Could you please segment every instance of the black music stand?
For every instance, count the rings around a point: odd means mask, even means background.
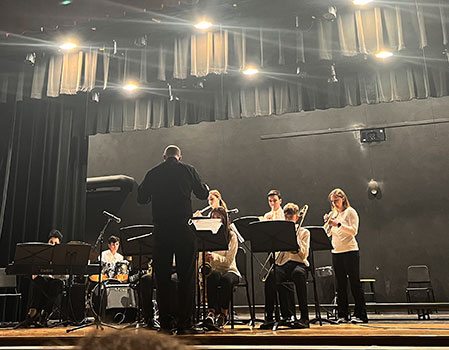
[[[313,323],[318,323],[322,326],[323,321],[331,324],[335,324],[335,322],[331,320],[327,319],[322,319],[321,314],[321,307],[317,291],[316,284],[315,268],[314,259],[314,252],[319,251],[329,251],[332,249],[332,245],[328,236],[325,230],[322,226],[306,226],[305,229],[309,230],[310,234],[310,258],[311,272],[313,283],[314,296],[315,304],[315,318],[314,318],[308,322]]]
[[[250,315],[252,319],[252,326],[255,326],[255,322],[258,321],[265,322],[261,319],[256,319],[255,306],[255,294],[254,271],[254,258],[259,261],[254,255],[254,253],[252,249],[246,245],[245,240],[250,242],[254,234],[255,236],[254,228],[250,224],[254,222],[259,222],[260,218],[256,216],[248,216],[244,217],[238,218],[233,221],[238,233],[245,241],[239,240],[247,249],[250,253],[251,291],[252,315]]]
[[[19,265],[47,265],[51,263],[53,252],[54,245],[48,243],[32,242],[27,243],[17,243],[16,247],[14,259],[14,264]]]
[[[252,235],[251,245],[252,245],[253,252],[269,252],[271,257],[271,262],[273,266],[274,274],[276,275],[275,253],[279,251],[296,251],[299,249],[297,241],[295,223],[283,220],[274,220],[270,221],[266,221],[254,222],[250,224],[254,229],[255,234]],[[280,314],[279,309],[278,294],[276,289],[275,316],[276,321],[273,325],[272,330],[277,330],[279,326],[284,325],[280,323]],[[285,324],[287,326],[291,327],[289,324]],[[290,325],[292,326],[294,329],[294,325]]]
[[[151,256],[153,249],[153,237],[152,232],[154,229],[154,225],[134,225],[132,226],[122,227],[119,232],[123,255],[126,256],[138,256],[138,278],[137,283],[140,287],[141,280],[142,260],[142,255]],[[136,321],[125,327],[126,328],[140,328],[144,325],[141,322],[141,302],[139,292],[138,295],[138,306],[137,310]]]
[[[225,227],[220,223],[218,230],[215,224],[217,219],[212,219],[208,217],[195,217],[191,219],[193,224],[193,230],[197,236],[198,250],[202,254],[203,264],[205,263],[205,253],[214,251],[229,250],[229,243],[225,233]],[[203,320],[206,314],[206,288],[205,290],[206,282],[206,276],[203,276],[202,286],[203,284]],[[197,316],[199,321],[200,317],[201,299],[200,293],[198,293],[198,312]],[[219,328],[207,326],[208,330],[219,330]]]
[[[88,243],[71,243],[69,244],[60,244],[54,245],[53,251],[52,264],[55,265],[62,265],[67,266],[68,278],[66,287],[67,289],[67,293],[65,303],[65,308],[66,312],[65,317],[66,319],[52,326],[55,327],[61,325],[66,325],[71,324],[68,305],[71,303],[71,292],[73,277],[73,269],[77,267],[85,267],[88,263],[91,247]],[[73,310],[71,307],[72,313],[72,319],[73,317]]]

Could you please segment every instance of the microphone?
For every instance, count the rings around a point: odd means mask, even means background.
[[[234,209],[227,210],[227,213],[231,213],[235,214],[239,213],[239,209],[238,208],[234,208]]]
[[[121,222],[121,218],[118,217],[106,211],[103,211],[103,215],[104,215],[109,218],[116,222],[117,224]]]

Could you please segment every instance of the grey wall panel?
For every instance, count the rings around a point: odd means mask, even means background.
[[[358,238],[360,244],[362,276],[375,278],[379,301],[405,301],[406,272],[408,264],[429,264],[438,300],[449,300],[448,258],[449,242],[447,230],[449,226],[448,177],[449,124],[414,126],[387,129],[387,141],[381,143],[361,144],[358,131],[332,134],[261,140],[262,135],[341,128],[383,126],[393,123],[443,118],[448,118],[449,98],[362,106],[330,110],[299,113],[281,116],[261,117],[155,130],[92,136],[90,140],[89,165],[89,176],[125,174],[133,177],[140,183],[148,169],[161,161],[161,155],[165,146],[172,143],[178,144],[183,150],[184,160],[197,168],[205,181],[221,191],[229,207],[238,207],[241,215],[261,215],[268,210],[265,195],[270,188],[279,188],[284,196],[284,203],[291,201],[310,206],[304,225],[314,225],[322,223],[322,214],[328,210],[327,195],[335,187],[343,187],[360,216],[360,228]],[[369,197],[366,184],[373,178],[380,182],[382,192],[378,198]],[[320,253],[315,257],[319,266],[330,264],[330,254]],[[263,292],[259,283],[256,302],[263,303]],[[195,208],[203,208],[207,202],[194,200]],[[151,221],[150,216],[144,216],[141,222]],[[144,213],[146,208],[140,208],[139,213]]]

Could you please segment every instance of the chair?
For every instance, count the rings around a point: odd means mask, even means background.
[[[429,268],[425,265],[410,265],[407,270],[407,278],[408,284],[406,288],[406,294],[407,302],[411,303],[413,298],[411,297],[421,293],[425,293],[427,297],[427,302],[435,302],[434,292],[431,284]],[[418,319],[430,319],[430,314],[431,310],[427,309],[418,309]],[[413,312],[409,309],[409,313]]]
[[[247,267],[247,258],[246,251],[243,247],[239,247],[237,251],[236,258],[236,263],[237,267],[242,277],[240,279],[238,284],[234,286],[233,292],[231,296],[230,314],[231,320],[231,328],[234,329],[235,322],[234,317],[234,293],[238,287],[244,287],[246,291],[246,294],[249,310],[251,326],[255,324],[255,315],[253,314],[253,310],[249,292],[249,285],[247,276],[248,272]]]
[[[8,299],[6,298],[15,298],[16,300],[15,308],[14,317],[13,321],[18,321],[19,316],[21,311],[22,298],[22,294],[17,291],[17,280],[15,275],[6,275],[6,268],[0,268],[0,298],[5,298],[5,301]],[[4,303],[3,308],[3,312],[1,321],[4,322],[6,314],[6,302]]]

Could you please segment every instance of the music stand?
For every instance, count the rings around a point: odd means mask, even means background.
[[[14,260],[14,264],[23,265],[50,265],[52,258],[54,245],[48,243],[32,242],[27,243],[17,243],[15,253]]]
[[[134,225],[132,226],[122,227],[119,232],[120,239],[122,250],[124,256],[138,256],[138,278],[137,282],[140,287],[141,280],[142,256],[151,256],[153,249],[153,237],[152,232],[154,229],[154,225]],[[139,328],[143,325],[140,323],[141,315],[141,302],[139,292],[138,295],[138,306],[137,310],[136,321],[125,328]]]
[[[250,224],[256,233],[252,238],[252,248],[254,252],[268,252],[271,256],[271,262],[273,267],[275,277],[276,275],[275,253],[283,251],[298,251],[299,247],[298,246],[296,234],[296,228],[295,223],[283,220],[273,220],[271,221],[266,221],[254,222]],[[276,330],[280,325],[280,316],[277,289],[276,291],[275,314],[276,321],[271,329]]]
[[[71,300],[71,292],[73,276],[73,269],[76,267],[85,267],[88,263],[91,247],[89,244],[83,243],[71,243],[69,244],[60,244],[54,245],[53,251],[52,264],[55,265],[60,265],[67,266],[67,271],[69,276],[67,282],[67,293],[65,302],[66,316],[65,314],[66,319],[55,325],[56,326],[64,324],[66,325],[70,323],[69,308],[67,307]]]
[[[192,217],[193,230],[197,236],[198,250],[202,254],[203,264],[205,263],[205,253],[214,251],[229,250],[229,243],[225,233],[225,229],[220,219],[212,219],[208,217]],[[206,313],[206,288],[205,290],[206,282],[206,276],[203,276],[202,286],[203,284],[203,319]],[[198,321],[200,317],[199,313],[201,302],[201,297],[199,292],[198,295]],[[208,329],[211,330],[219,330],[215,327]]]
[[[245,216],[247,217],[236,218],[233,222],[238,233],[246,241],[251,242],[254,232],[254,228],[250,224],[254,222],[259,222],[260,218],[256,216]],[[259,321],[263,322],[265,320],[256,319],[255,314],[255,295],[254,272],[254,258],[255,258],[253,250],[246,245],[245,242],[239,239],[243,245],[247,248],[250,253],[250,261],[251,281],[252,315],[252,326],[255,326],[255,321]]]
[[[315,268],[314,259],[314,252],[319,251],[329,251],[332,249],[332,245],[328,236],[325,230],[322,226],[306,226],[305,229],[309,230],[310,234],[310,258],[311,272],[313,283],[314,296],[315,304],[315,317],[309,323],[314,323],[319,322],[320,326],[322,326],[322,321],[327,322],[331,324],[335,324],[335,322],[331,320],[327,319],[322,319],[321,314],[321,307],[317,291],[316,284]]]

